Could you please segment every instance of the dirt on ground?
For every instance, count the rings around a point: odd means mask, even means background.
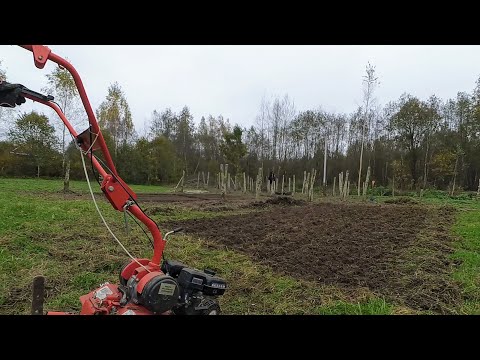
[[[225,212],[244,209],[262,209],[278,205],[282,206],[305,205],[305,201],[286,196],[276,196],[272,197],[266,196],[262,196],[260,200],[253,202],[251,196],[244,196],[241,194],[228,194],[226,200],[221,197],[221,194],[212,193],[208,194],[204,193],[200,194],[186,194],[179,193],[175,194],[139,194],[137,200],[149,215],[154,215],[158,214],[165,215],[171,215],[176,207],[185,209],[191,209],[210,212]]]
[[[225,212],[226,216],[162,223],[161,227],[166,230],[182,226],[186,233],[207,241],[207,246],[238,251],[278,272],[300,279],[337,287],[346,293],[354,294],[361,289],[367,289],[401,307],[438,313],[451,313],[463,299],[459,287],[450,274],[457,265],[451,258],[453,240],[450,229],[454,219],[455,209],[447,207],[441,208],[423,206],[401,197],[396,198],[391,204],[363,203],[365,204],[330,202],[313,204],[287,196],[261,197],[259,201],[252,201],[251,197],[229,194],[226,202],[219,193],[169,194],[139,194],[138,201],[149,215],[175,215],[177,208],[216,212]],[[27,289],[20,287],[12,290],[8,301],[19,302]],[[69,262],[67,251],[56,249],[49,251],[49,255]],[[89,194],[52,194],[70,199],[89,198]],[[89,269],[100,269],[107,265],[103,262],[89,264]],[[231,210],[242,210],[251,211],[245,214],[228,215]],[[89,248],[85,253],[91,253],[95,248]]]
[[[263,201],[256,201],[249,204],[245,207],[254,208],[262,208],[267,207],[272,205],[295,206],[299,206],[308,204],[305,200],[297,199],[287,196],[276,196]]]
[[[259,201],[252,201],[252,196],[242,194],[238,192],[234,194],[228,194],[226,199],[223,199],[220,193],[182,193],[143,193],[137,194],[137,201],[144,210],[150,215],[160,214],[165,215],[171,215],[176,207],[187,209],[192,209],[201,211],[220,212],[242,209],[255,209],[266,208],[275,205],[305,205],[306,201],[293,198],[289,196],[268,196],[262,195]],[[62,192],[64,191],[52,192],[39,191],[35,194],[41,195],[43,199],[84,200],[91,200],[91,194],[84,192]],[[103,201],[107,201],[101,192],[95,191],[96,200]]]
[[[156,195],[149,197],[142,196],[139,200],[139,204],[144,204],[143,208],[148,215],[173,215],[176,208],[183,209],[190,209],[205,212],[213,212],[217,213],[222,212],[228,212],[240,210],[263,210],[269,208],[281,206],[302,206],[307,204],[306,200],[297,199],[287,196],[280,196],[268,197],[254,202],[251,198],[239,196],[229,196],[227,201],[221,199],[220,195],[213,194],[209,197],[199,196],[190,196],[171,194],[165,194],[171,196],[160,196]]]
[[[260,212],[217,218],[169,222],[163,225],[171,228],[182,226],[186,233],[206,240],[214,247],[236,250],[246,254],[276,271],[301,279],[339,286],[347,291],[365,287],[397,304],[420,310],[428,310],[447,314],[461,299],[459,288],[451,279],[450,273],[454,264],[449,258],[452,240],[449,231],[454,212],[454,208],[437,208],[408,205],[346,204],[322,203],[299,206],[275,206]],[[271,200],[285,202],[290,200]]]
[[[412,198],[408,197],[395,197],[397,198],[393,198],[385,200],[385,203],[390,204],[418,204],[418,201]]]

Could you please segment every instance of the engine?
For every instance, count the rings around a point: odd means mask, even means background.
[[[195,269],[189,268],[182,264],[174,261],[165,261],[162,265],[162,270],[176,279],[179,285],[180,291],[180,300],[178,305],[173,310],[175,314],[182,315],[216,315],[220,313],[220,309],[216,297],[224,294],[227,286],[225,280],[217,277],[213,271],[206,269],[202,271]]]
[[[213,271],[207,269],[203,271],[187,267],[183,264],[175,261],[164,261],[160,269],[147,271],[145,269],[150,267],[148,260],[138,259],[144,268],[140,267],[137,262],[131,262],[124,266],[120,274],[120,285],[104,284],[99,288],[80,298],[82,305],[81,314],[107,314],[130,315],[144,315],[153,314],[166,315],[170,314],[185,315],[215,315],[220,314],[220,307],[217,300],[218,296],[223,295],[227,287],[225,280],[217,277]]]
[[[142,306],[154,314],[162,314],[172,309],[177,304],[179,296],[179,288],[177,282],[173,278],[158,271],[150,273],[140,280],[136,276],[132,276],[127,282],[125,292],[125,296],[123,303],[131,302]]]
[[[176,279],[178,283],[180,291],[179,304],[172,309],[175,314],[180,315],[215,315],[220,314],[220,308],[216,299],[219,296],[224,294],[227,286],[226,281],[216,276],[212,270],[206,269],[203,271],[186,267],[184,264],[174,261],[166,261],[162,265],[162,271]]]

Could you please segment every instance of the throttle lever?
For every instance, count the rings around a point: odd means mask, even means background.
[[[167,237],[172,234],[183,231],[184,230],[183,227],[178,227],[180,228],[177,228],[171,231],[167,232],[164,236],[164,241],[167,241]]]

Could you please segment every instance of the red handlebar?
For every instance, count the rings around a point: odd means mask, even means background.
[[[67,61],[61,57],[53,53],[48,47],[39,45],[19,45],[22,47],[30,51],[33,53],[35,65],[39,68],[43,68],[47,60],[50,60],[67,69],[73,77],[88,118],[90,124],[94,133],[99,135],[98,141],[100,145],[108,166],[115,175],[118,175],[112,159],[105,142],[92,109],[82,81],[76,69]]]
[[[50,60],[67,69],[73,77],[93,132],[97,138],[96,143],[98,143],[106,161],[108,167],[112,174],[108,174],[94,156],[89,151],[88,155],[92,160],[93,164],[103,178],[101,189],[114,208],[120,211],[124,211],[125,204],[131,199],[136,200],[136,195],[118,175],[109,151],[89,101],[82,81],[76,69],[67,61],[61,57],[53,53],[48,47],[40,45],[19,45],[33,53],[34,61],[36,67],[42,69],[45,65],[46,61]],[[154,241],[154,251],[152,262],[156,265],[160,264],[165,242],[162,238],[161,233],[156,223],[152,220],[136,205],[127,206],[127,210],[146,225],[152,234]],[[70,132],[75,138],[79,137],[77,133],[58,106],[50,101],[46,101],[29,94],[24,94],[25,97],[41,103],[54,109]],[[83,150],[88,150],[84,145]]]

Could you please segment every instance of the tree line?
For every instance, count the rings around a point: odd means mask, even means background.
[[[396,188],[414,190],[431,188],[477,190],[480,176],[480,79],[473,85],[471,93],[459,92],[455,98],[443,100],[434,95],[424,100],[405,92],[396,100],[381,106],[376,99],[375,92],[379,84],[375,67],[368,63],[363,79],[359,79],[359,87],[363,85],[363,101],[353,113],[327,112],[320,106],[306,110],[297,110],[293,99],[286,95],[262,99],[255,119],[241,119],[254,123],[248,127],[233,125],[221,115],[202,116],[196,124],[187,105],[178,113],[169,108],[154,110],[142,136],[136,131],[126,95],[117,81],[110,85],[104,100],[95,111],[118,171],[127,182],[138,184],[170,184],[178,181],[184,170],[187,176],[195,176],[200,171],[218,174],[220,164],[229,163],[232,175],[244,172],[253,178],[262,166],[264,175],[273,170],[278,177],[295,175],[300,180],[305,170],[316,169],[322,175],[325,163],[325,185],[331,185],[340,172],[349,171],[353,186],[359,193],[369,167],[369,178],[375,186],[389,187],[394,183]],[[9,124],[0,143],[0,176],[10,177],[29,176],[63,177],[68,162],[71,178],[79,179],[83,177],[79,155],[65,129],[54,114],[34,112],[27,113],[3,109],[0,114],[3,123]],[[46,86],[43,90],[52,95],[73,123],[87,125],[73,80],[68,72],[58,68],[46,76]],[[0,70],[0,76],[6,77],[5,72]],[[321,184],[324,176],[318,176]]]

